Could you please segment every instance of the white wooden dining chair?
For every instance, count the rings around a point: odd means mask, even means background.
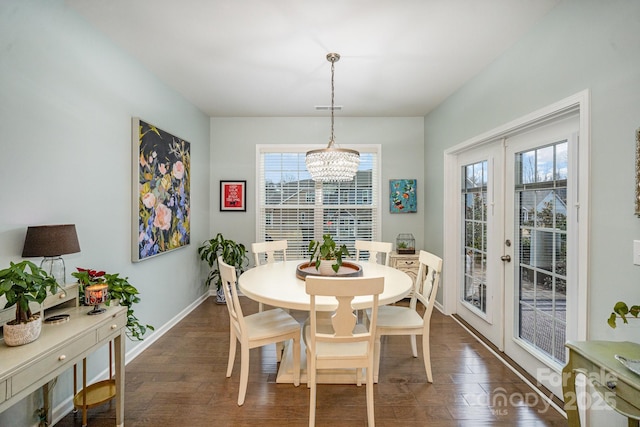
[[[306,276],[306,291],[310,296],[310,319],[304,330],[307,360],[307,379],[310,395],[309,426],[315,426],[316,398],[316,380],[317,370],[328,369],[355,369],[354,373],[360,386],[362,369],[366,369],[366,394],[368,425],[371,427],[375,426],[374,413],[373,377],[374,363],[374,346],[379,295],[384,289],[384,277],[362,278],[344,278],[313,276]],[[369,325],[357,324],[357,317],[352,306],[354,296],[370,295],[373,301]],[[329,321],[319,321],[316,310],[316,296],[335,296],[338,306]]]
[[[394,245],[390,242],[369,241],[359,240],[355,240],[356,260],[361,261],[362,259],[362,251],[365,251],[369,253],[368,261],[374,263],[382,264],[388,266],[390,259],[390,254]],[[383,254],[384,258],[384,261],[378,259],[378,254]]]
[[[237,281],[235,267],[226,264],[220,256],[218,262],[230,320],[230,340],[228,364],[226,375],[227,379],[231,376],[234,364],[237,342],[240,342],[241,352],[240,382],[238,400],[238,406],[243,405],[247,389],[249,372],[249,353],[250,349],[288,340],[293,340],[294,374],[294,385],[298,386],[300,382],[300,341],[301,331],[299,322],[285,311],[278,308],[244,316],[241,307],[237,291]]]
[[[276,241],[270,241],[251,243],[251,250],[254,255],[255,267],[266,263],[271,263],[277,260],[287,261],[286,251],[288,247],[288,240],[278,240]]]
[[[280,240],[276,241],[270,241],[251,243],[251,250],[254,255],[255,267],[263,264],[276,262],[276,259],[282,260],[283,262],[287,261],[286,251],[288,247],[288,240]],[[264,311],[264,305],[260,301],[259,306],[259,311]]]
[[[418,357],[417,350],[416,335],[422,335],[422,349],[424,364],[428,382],[433,383],[430,355],[429,335],[430,331],[430,320],[434,305],[442,269],[442,259],[431,253],[421,250],[419,254],[419,269],[409,307],[392,305],[387,305],[380,307],[377,317],[377,323],[375,349],[376,357],[374,375],[374,382],[378,382],[381,348],[381,336],[388,335],[411,335],[411,345],[413,357]],[[424,306],[424,314],[420,315],[418,311],[418,301]],[[372,314],[371,310],[367,310],[367,315]]]

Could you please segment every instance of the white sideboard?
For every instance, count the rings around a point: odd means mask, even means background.
[[[390,261],[389,265],[406,273],[410,276],[414,284],[414,286],[418,274],[419,268],[419,251],[414,254],[399,254],[394,250],[390,255]],[[413,291],[407,296],[409,297],[412,295]]]
[[[97,315],[86,315],[94,307],[88,306],[65,308],[47,311],[45,317],[60,314],[69,314],[69,320],[63,323],[51,324],[43,323],[41,335],[37,340],[23,346],[9,347],[0,339],[0,412],[1,412],[47,383],[99,348],[113,340],[115,357],[116,410],[116,426],[124,426],[124,372],[125,328],[127,321],[127,309],[123,306],[106,306],[107,312]]]

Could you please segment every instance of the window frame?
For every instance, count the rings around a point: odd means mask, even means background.
[[[371,180],[371,192],[364,197],[360,195],[362,189],[356,189],[352,197],[348,197],[355,201],[367,198],[371,201],[369,205],[358,204],[348,205],[341,205],[319,204],[322,197],[322,184],[316,183],[314,191],[316,203],[309,206],[314,216],[314,239],[318,240],[322,238],[323,219],[322,212],[327,209],[372,209],[371,240],[380,240],[382,235],[381,225],[382,215],[382,197],[381,174],[382,152],[381,144],[369,144],[345,145],[341,147],[357,150],[361,153],[371,153],[374,157]],[[274,153],[305,153],[310,150],[323,148],[327,146],[313,145],[271,144],[256,144],[256,157],[255,161],[256,175],[255,208],[256,217],[255,232],[255,241],[263,241],[263,218],[261,214],[266,205],[261,199],[263,195],[261,186],[264,181],[261,162],[263,154]],[[304,259],[300,254],[287,251],[287,257],[291,259],[299,258]],[[350,234],[353,240],[363,238],[356,233],[355,225]],[[346,245],[352,253],[356,253],[352,243]],[[337,228],[344,229],[341,223]]]

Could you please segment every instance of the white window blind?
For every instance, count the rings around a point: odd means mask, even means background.
[[[338,245],[346,244],[351,254],[355,254],[354,244],[355,240],[380,240],[380,217],[379,146],[357,146],[361,158],[359,170],[353,181],[337,183],[316,183],[310,177],[305,165],[305,153],[313,147],[305,147],[285,145],[257,145],[257,162],[258,179],[257,198],[257,229],[256,241],[288,240],[287,259],[304,259],[308,257],[308,245],[311,240],[320,240],[323,234],[330,234]]]

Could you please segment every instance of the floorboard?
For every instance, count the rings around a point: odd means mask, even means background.
[[[237,406],[239,374],[239,351],[231,378],[225,378],[229,339],[229,321],[226,306],[215,304],[215,298],[209,298],[178,324],[126,366],[125,425],[129,427],[172,426],[208,427],[213,426],[308,426],[309,392],[305,385],[275,384],[277,365],[274,346],[251,350],[249,383],[245,403],[241,408]],[[475,427],[492,426],[500,427],[567,426],[564,416],[548,405],[524,382],[454,320],[434,310],[431,322],[431,352],[434,383],[427,383],[420,349],[418,359],[412,357],[408,337],[383,337],[379,382],[375,387],[375,409],[376,425],[380,427],[407,425],[438,427],[471,426]],[[316,426],[347,427],[367,426],[365,386],[319,384],[318,388]],[[115,405],[111,403],[88,410],[88,427],[114,426],[115,422]],[[81,427],[82,416],[79,412],[69,414],[57,423],[58,427]],[[257,303],[242,297],[245,314],[257,312]],[[302,311],[293,314],[302,322],[306,316]]]

